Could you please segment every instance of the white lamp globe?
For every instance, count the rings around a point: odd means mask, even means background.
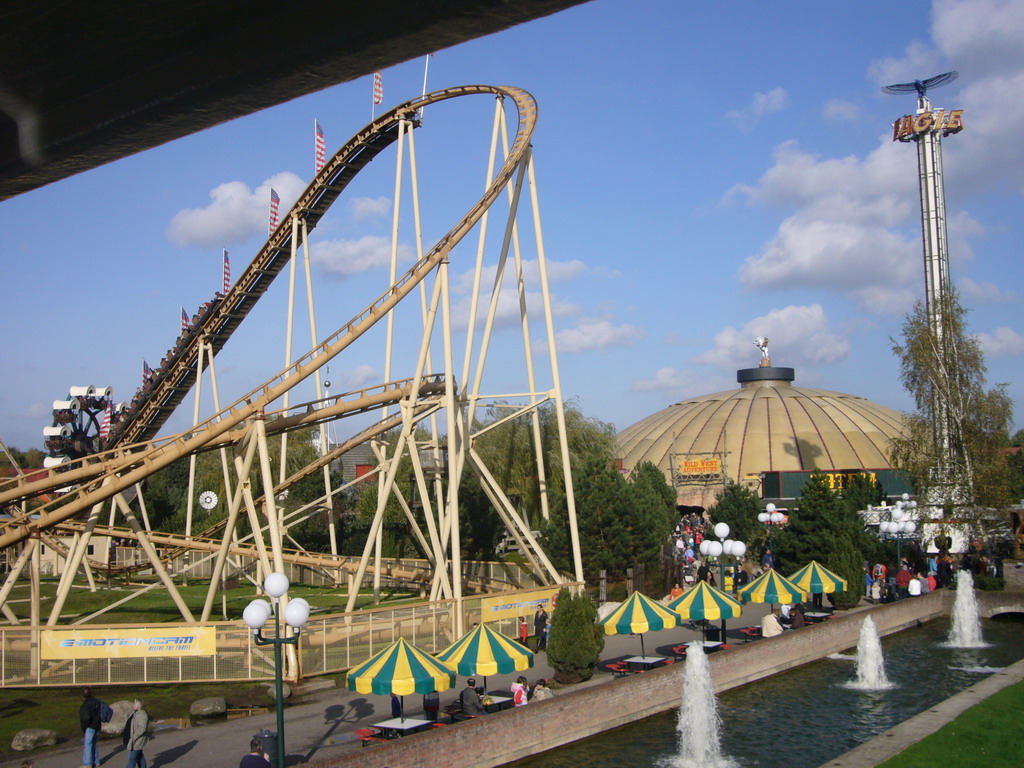
[[[727,555],[732,555],[735,542],[730,539],[726,539],[723,543],[723,553]]]
[[[904,522],[904,528],[907,533],[914,533],[917,527],[915,521],[909,520]]]
[[[766,512],[770,515],[778,509],[774,503],[768,503],[765,508]]]
[[[706,540],[702,540],[699,546],[699,550],[702,555],[707,555],[709,551],[709,546],[711,542],[705,539]]]
[[[714,526],[714,530],[715,536],[721,539],[725,539],[729,536],[730,528],[728,524],[724,522],[719,522]]]
[[[784,520],[784,515],[780,512],[773,512],[770,517],[772,523],[780,523]]]
[[[902,508],[897,508],[899,509],[894,510],[892,514],[892,519],[898,522],[903,519],[904,514]]]
[[[746,550],[746,546],[744,542],[740,541],[736,541],[733,545],[733,549],[732,554],[737,557],[741,557],[745,554]]]
[[[283,573],[275,572],[268,575],[264,582],[264,589],[267,594],[275,598],[279,598],[287,592],[289,585],[289,581]]]
[[[901,497],[902,501],[907,502],[905,501],[909,501],[910,497],[909,493],[903,493]]]
[[[717,557],[721,555],[723,550],[723,546],[721,542],[709,542],[708,554],[714,557]]]
[[[918,504],[917,501],[913,501],[908,502],[907,506],[912,510],[917,508]]]
[[[269,616],[269,612],[266,610],[262,601],[254,600],[247,605],[243,612],[243,620],[250,629],[257,630],[264,626]]]
[[[290,601],[285,609],[284,616],[285,620],[288,625],[297,629],[302,627],[309,620],[310,610],[308,604],[300,599]]]
[[[770,519],[770,515],[766,512],[762,512],[758,514],[758,521],[762,523],[768,523]]]
[[[880,521],[879,526],[879,533],[888,533],[888,521]]]

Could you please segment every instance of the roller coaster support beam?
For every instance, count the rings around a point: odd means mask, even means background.
[[[257,443],[263,487],[270,490],[263,494],[263,507],[267,518],[274,572],[284,572],[283,547],[281,533],[281,524],[273,492],[274,485],[270,462],[265,415],[261,410],[255,417],[255,436]],[[260,530],[261,526],[256,528],[254,532]]]
[[[255,454],[257,443],[255,439],[249,439],[244,457],[237,468],[240,480],[231,499],[228,516],[221,544],[217,553],[209,588],[201,617],[202,622],[209,621],[216,593],[216,587],[220,583],[229,548],[234,535],[236,523],[243,500],[244,478],[248,477]],[[256,533],[254,528],[254,539]]]
[[[159,579],[164,585],[182,616],[184,621],[192,623],[196,620],[178,591],[177,587],[164,566],[151,542],[121,493],[117,493],[114,498],[123,516],[139,542]]]
[[[18,556],[0,591],[0,604],[7,608],[7,601],[11,593],[27,563],[29,563],[34,549],[38,546],[38,539],[32,537],[25,544],[21,552]],[[8,615],[8,619],[15,625],[21,622],[15,617],[11,618],[5,609],[5,615]]]
[[[56,625],[70,591],[74,576],[85,554],[94,529],[98,522],[103,506],[103,502],[107,499],[103,499],[94,504],[87,519],[85,529],[78,546],[73,549],[69,562],[59,581],[53,604],[47,622],[47,627]],[[104,479],[103,484],[105,485],[111,482],[112,476]]]
[[[583,582],[584,578],[574,495],[574,490],[565,419],[565,414],[556,349],[556,340],[551,311],[545,313],[548,348],[553,384],[553,395],[556,406],[556,416],[559,434],[571,547],[574,564],[574,577],[577,582]],[[546,263],[534,165],[532,161],[532,150],[528,148],[526,152],[531,194],[531,200],[538,253],[538,261],[541,290],[545,307],[550,308],[550,294]]]

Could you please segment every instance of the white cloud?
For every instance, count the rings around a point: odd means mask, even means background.
[[[352,199],[349,203],[353,218],[358,221],[381,219],[388,215],[391,211],[391,200],[386,197],[382,196],[375,198],[358,197]]]
[[[379,268],[386,268],[390,265],[391,253],[391,239],[377,236],[368,235],[356,240],[348,240],[344,239],[314,243],[311,249],[313,261],[330,274],[342,278]],[[407,246],[399,245],[398,254],[399,264],[412,261],[412,250]]]
[[[1009,327],[997,327],[993,333],[980,332],[977,336],[987,356],[996,357],[1013,357],[1024,355],[1024,337]]]
[[[332,388],[336,394],[360,389],[369,384],[374,384],[380,382],[380,375],[373,366],[365,364],[357,367],[356,369],[343,371],[335,382],[332,382]]]
[[[243,241],[257,234],[266,233],[268,228],[270,188],[274,189],[280,197],[280,216],[282,221],[307,184],[292,172],[283,172],[274,175],[252,190],[242,181],[225,182],[210,191],[211,204],[206,207],[180,210],[172,219],[167,230],[167,237],[178,246],[206,246],[229,245]]]
[[[813,364],[840,361],[847,357],[850,347],[848,341],[830,330],[827,315],[820,304],[807,306],[790,306],[772,310],[766,315],[753,319],[740,329],[729,326],[716,334],[714,347],[695,358],[694,362],[707,364],[726,370],[754,366],[759,360],[759,353],[752,341],[758,336],[769,336],[769,351],[774,365],[791,367],[803,363]]]
[[[556,342],[559,352],[571,353],[592,350],[602,350],[612,347],[627,347],[643,337],[643,331],[640,327],[630,324],[616,325],[607,320],[595,318],[585,318],[573,328],[556,332]]]
[[[509,289],[501,291],[495,311],[494,327],[497,329],[520,326],[520,305],[517,291]],[[461,330],[468,328],[472,297],[466,296],[453,305],[452,313],[454,328]],[[542,293],[526,291],[525,296],[527,310],[532,321],[531,328],[536,330],[535,323],[543,322],[539,313],[543,300]],[[570,301],[552,295],[552,317],[569,317],[579,314],[579,306]],[[482,330],[490,300],[489,286],[486,293],[481,294],[477,309],[476,331]]]
[[[549,285],[575,278],[587,273],[589,269],[581,260],[560,261],[546,260]],[[524,283],[528,286],[540,286],[539,263],[537,259],[524,259],[522,267]],[[460,294],[466,294],[472,292],[474,270],[467,270],[456,277],[453,281],[453,292]],[[480,290],[488,292],[492,289],[497,269],[497,264],[484,265],[481,272]],[[503,273],[502,291],[515,290],[515,263],[509,258]]]
[[[746,132],[753,130],[762,119],[786,108],[790,102],[786,90],[780,86],[769,91],[755,94],[750,104],[743,109],[726,112],[726,117],[736,125],[739,130]]]
[[[919,215],[915,151],[884,134],[875,149],[863,157],[820,158],[788,142],[778,148],[774,163],[755,185],[736,185],[725,198],[743,197],[756,204],[783,209],[788,213],[776,232],[740,269],[740,281],[751,290],[780,289],[792,286],[829,289],[845,293],[870,312],[897,312],[921,283]],[[902,57],[875,61],[870,70],[879,85],[911,81],[948,70],[950,61],[969,75],[933,95],[936,108],[964,108],[964,131],[947,139],[944,161],[947,187],[954,178],[958,195],[1010,188],[1024,193],[1024,146],[1016,135],[1024,120],[1024,16],[1024,3],[1008,0],[937,0],[933,7],[932,41],[911,43]],[[969,240],[982,232],[981,224],[966,211],[947,210],[950,262],[963,265],[975,257]],[[914,106],[909,96],[902,102],[893,98],[893,116]],[[846,105],[830,103],[826,111],[842,112]]]
[[[695,390],[700,383],[696,377],[685,371],[679,371],[671,367],[665,367],[658,369],[652,379],[638,379],[633,382],[632,389],[636,391],[658,391],[683,392]]]
[[[860,108],[848,101],[840,99],[832,99],[826,103],[823,112],[824,117],[829,121],[842,122],[853,120],[858,118],[861,112]]]
[[[1004,291],[998,286],[990,282],[979,283],[968,277],[961,277],[956,282],[961,295],[966,299],[976,302],[990,303],[1016,301],[1020,298],[1016,291]]]

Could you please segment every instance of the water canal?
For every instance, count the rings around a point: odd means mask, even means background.
[[[815,768],[977,682],[991,672],[1024,658],[1024,617],[1017,615],[982,621],[982,637],[989,647],[965,649],[944,648],[951,622],[945,618],[881,639],[886,671],[894,687],[884,691],[858,691],[845,685],[856,677],[854,650],[721,694],[718,702],[722,725],[722,755],[743,768]],[[678,765],[677,725],[678,709],[510,765],[516,768],[609,768]]]

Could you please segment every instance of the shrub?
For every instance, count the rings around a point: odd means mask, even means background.
[[[987,591],[1003,591],[1005,588],[1005,580],[1001,577],[995,577],[987,575],[975,575],[975,587],[980,590]]]
[[[578,683],[590,678],[599,660],[599,656],[604,644],[600,628],[596,623],[597,613],[587,594],[573,595],[566,587],[559,591],[557,607],[552,613],[550,634],[547,647],[548,661],[555,670],[555,680],[563,684]]]

